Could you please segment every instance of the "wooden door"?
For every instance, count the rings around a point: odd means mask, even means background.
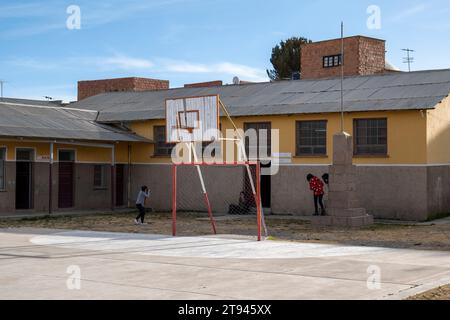
[[[115,186],[116,192],[116,206],[120,207],[124,205],[124,178],[125,173],[124,166],[123,164],[120,164],[116,165],[116,182]]]

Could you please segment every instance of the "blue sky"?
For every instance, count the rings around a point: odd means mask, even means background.
[[[0,79],[5,81],[4,96],[41,99],[46,95],[56,99],[73,100],[76,96],[76,84],[78,80],[83,80],[130,76],[150,77],[170,80],[172,88],[199,81],[220,80],[230,84],[234,75],[248,81],[267,81],[265,69],[271,67],[270,61],[271,48],[281,40],[293,36],[303,36],[316,41],[339,37],[340,20],[344,20],[346,25],[346,35],[367,35],[387,40],[387,58],[391,63],[404,70],[402,48],[409,47],[416,50],[413,70],[450,68],[450,3],[446,0],[403,0],[389,1],[381,0],[313,1],[291,0],[130,0],[12,1],[0,0]],[[81,8],[81,30],[70,30],[65,26],[69,15],[66,11],[71,4]],[[366,9],[371,5],[377,5],[381,10],[381,29],[368,29],[366,21],[370,17]]]

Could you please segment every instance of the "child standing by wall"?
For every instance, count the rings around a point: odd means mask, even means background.
[[[317,177],[311,174],[308,174],[307,179],[308,183],[309,181],[310,188],[313,192],[314,196],[315,214],[313,215],[318,216],[319,214],[319,210],[318,206],[320,205],[321,209],[321,213],[322,215],[326,215],[326,213],[325,208],[323,204],[324,190],[324,183]]]

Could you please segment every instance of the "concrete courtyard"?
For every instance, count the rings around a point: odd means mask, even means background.
[[[0,299],[246,299],[402,299],[450,282],[450,254],[446,252],[298,243],[272,241],[256,242],[253,238],[232,236],[175,238],[157,235],[38,229],[0,229]],[[74,270],[80,271],[80,288],[72,287],[73,282]],[[370,274],[379,271],[381,283],[378,288],[371,280],[379,278]]]

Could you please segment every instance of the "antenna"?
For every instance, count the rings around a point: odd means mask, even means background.
[[[411,53],[415,52],[416,51],[408,48],[404,49],[401,50],[404,51],[407,53],[407,57],[404,57],[402,62],[408,64],[408,72],[411,72],[411,64],[414,63],[414,57],[411,57]]]

